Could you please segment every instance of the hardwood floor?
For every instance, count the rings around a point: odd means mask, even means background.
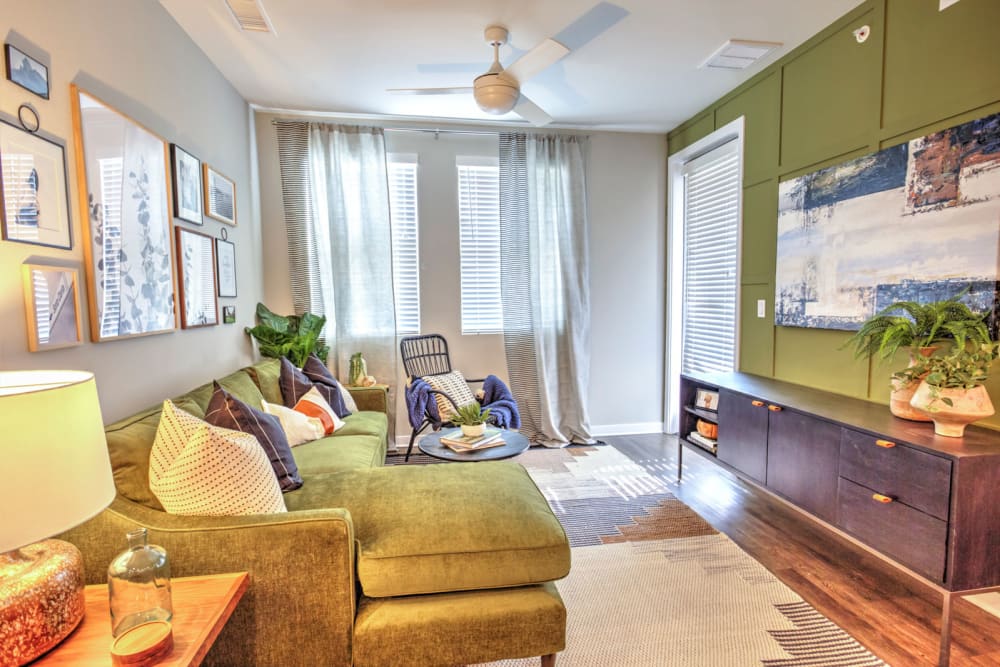
[[[676,483],[676,439],[667,435],[609,436],[605,440],[670,484],[671,491],[819,610],[893,667],[919,667],[937,665],[942,596],[930,587],[828,529],[760,489],[740,479],[693,452],[685,450],[683,483]],[[954,601],[951,664],[957,666],[1000,666],[1000,619],[961,599]]]

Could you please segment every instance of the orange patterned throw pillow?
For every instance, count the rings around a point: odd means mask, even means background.
[[[336,413],[315,387],[313,387],[301,397],[293,408],[297,412],[301,413],[309,417],[319,419],[323,426],[325,435],[329,435],[344,426],[344,422],[338,417]]]
[[[163,410],[151,452],[149,472],[150,488],[168,513],[182,515],[228,516],[287,512],[279,484],[267,454],[253,435],[214,426],[175,407],[168,399],[163,405]]]

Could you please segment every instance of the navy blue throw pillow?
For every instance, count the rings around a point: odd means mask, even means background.
[[[292,408],[314,386],[331,407],[338,417],[345,418],[351,414],[346,407],[337,382],[327,370],[326,375],[329,379],[318,379],[322,377],[317,371],[317,366],[326,370],[322,362],[314,356],[310,356],[302,370],[297,369],[287,358],[282,358],[279,379],[279,385],[285,407]],[[315,362],[311,363],[314,358]]]
[[[286,436],[277,417],[260,411],[241,401],[224,390],[217,382],[213,382],[214,391],[206,410],[205,421],[213,425],[254,435],[267,454],[283,493],[302,487],[303,481],[299,474]]]
[[[329,403],[339,417],[344,418],[351,414],[344,402],[340,384],[327,367],[315,354],[310,354],[303,366],[302,373],[316,385],[323,394],[323,385],[335,389]]]

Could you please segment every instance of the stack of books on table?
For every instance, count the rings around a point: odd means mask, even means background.
[[[476,436],[465,436],[459,427],[441,433],[440,440],[442,444],[457,452],[468,452],[498,446],[504,444],[501,429],[488,427],[482,435]]]
[[[697,445],[713,453],[717,453],[717,439],[709,438],[696,431],[692,431],[688,436],[688,440]]]

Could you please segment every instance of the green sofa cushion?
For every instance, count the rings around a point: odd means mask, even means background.
[[[380,467],[384,462],[386,453],[385,438],[379,438],[363,435],[343,435],[337,434],[292,448],[292,452],[301,475],[307,479],[313,475],[331,473],[361,468]]]
[[[354,634],[354,665],[364,666],[405,664],[409,667],[431,667],[489,662],[500,659],[524,658],[557,653],[565,648],[566,610],[555,586],[551,583],[543,585],[475,592],[460,592],[435,595],[376,599],[363,597],[359,602]]]
[[[247,372],[253,377],[265,400],[271,404],[284,405],[279,385],[280,361],[276,358],[265,358],[253,365],[246,368]]]
[[[285,496],[289,510],[334,506],[345,507],[352,513],[358,544],[358,577],[366,596],[375,598],[532,585],[562,578],[569,573],[570,551],[566,535],[544,498],[522,466],[507,461],[376,468],[309,477],[303,488]]]

